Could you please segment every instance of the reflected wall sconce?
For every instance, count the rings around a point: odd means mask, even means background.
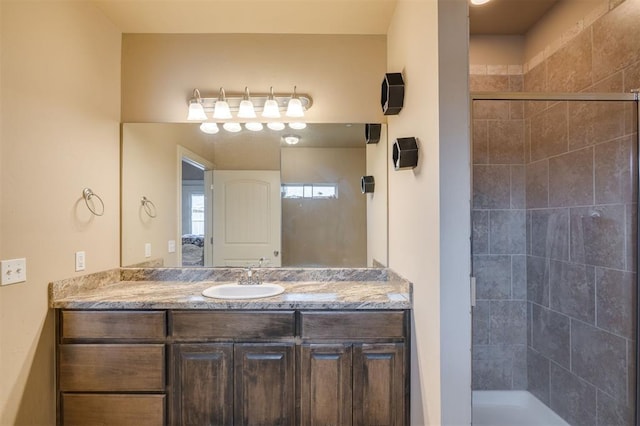
[[[375,181],[374,176],[362,176],[361,179],[361,190],[363,194],[366,193],[373,193],[375,188]]]
[[[279,131],[285,129],[285,123],[279,121],[283,115],[292,119],[288,127],[297,130],[305,129],[306,125],[303,121],[305,111],[312,107],[313,101],[309,94],[297,94],[297,87],[294,86],[293,92],[287,95],[274,93],[273,87],[266,93],[251,94],[246,86],[243,93],[227,93],[221,86],[217,97],[202,97],[198,88],[193,90],[193,95],[188,101],[188,112],[187,121],[202,122],[200,129],[205,133],[214,134],[219,131],[218,124],[222,123],[225,130],[235,132],[242,130],[241,122],[245,128],[252,131],[261,131],[264,127],[262,123],[266,123],[269,129]]]
[[[366,144],[375,144],[379,143],[381,136],[381,124],[377,123],[366,123],[365,126],[365,136]]]
[[[396,170],[412,168],[416,167],[418,163],[418,147],[416,137],[407,137],[405,138],[397,138],[393,146],[393,151],[392,153],[394,169]]]

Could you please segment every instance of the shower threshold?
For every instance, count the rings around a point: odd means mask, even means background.
[[[473,407],[472,426],[570,426],[562,418],[530,393],[526,391],[473,391]]]

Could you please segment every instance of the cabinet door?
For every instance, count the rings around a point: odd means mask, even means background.
[[[354,346],[353,367],[353,408],[353,419],[354,425],[376,425],[380,426],[387,425],[399,426],[404,424],[404,393],[405,389],[404,370],[404,344],[360,344]]]
[[[175,410],[174,417],[180,425],[192,425],[196,426],[213,425],[220,426],[233,424],[233,344],[180,344],[174,346],[175,390]]]
[[[352,346],[348,344],[302,344],[300,351],[300,424],[317,426],[324,425],[335,425],[348,426],[352,424]]]
[[[295,402],[294,397],[294,344],[255,344],[236,344],[234,357],[235,395],[235,425],[294,425]]]

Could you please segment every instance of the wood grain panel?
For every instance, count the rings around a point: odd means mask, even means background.
[[[181,425],[216,425],[220,426],[233,425],[233,344],[183,344],[174,346],[175,385],[176,401],[176,417]]]
[[[62,425],[67,426],[85,426],[90,425],[113,426],[160,426],[165,424],[165,395],[131,395],[83,394],[62,394]]]
[[[228,338],[233,339],[293,337],[295,333],[295,316],[293,311],[226,311],[222,312],[174,311],[171,318],[171,334],[176,340],[183,339]]]
[[[357,426],[368,426],[372,425],[387,426],[400,426],[404,425],[404,350],[404,344],[363,344],[354,346],[353,363],[353,424]]]
[[[66,391],[165,391],[165,346],[161,344],[76,344],[74,345],[59,345],[59,390]]]
[[[293,426],[295,422],[294,377],[294,348],[293,344],[236,344],[234,355],[235,419],[235,425],[288,425]]]
[[[63,339],[163,339],[166,335],[165,311],[62,311],[62,326],[61,333]]]
[[[328,338],[347,339],[370,338],[399,338],[404,337],[404,311],[375,312],[341,311],[312,311],[310,312],[301,312],[302,338]]]
[[[300,424],[307,425],[333,425],[350,426],[352,422],[352,344],[325,345],[321,344],[302,344],[300,354]]]

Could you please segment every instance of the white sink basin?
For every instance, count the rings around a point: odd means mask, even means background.
[[[265,283],[257,285],[241,285],[235,283],[215,285],[206,289],[202,292],[203,296],[221,299],[246,299],[263,298],[277,295],[284,292],[284,288],[277,284],[269,283]]]

